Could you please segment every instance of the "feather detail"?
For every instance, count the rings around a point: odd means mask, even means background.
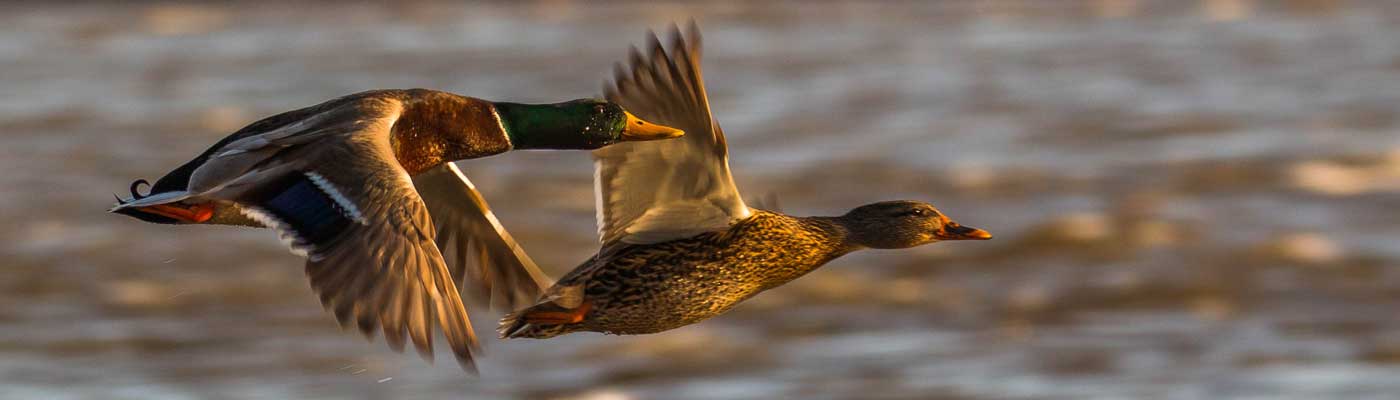
[[[277,232],[279,240],[294,254],[315,261],[320,261],[322,257],[314,254],[314,249],[305,239],[301,237],[287,224],[266,211],[254,206],[244,205],[238,208],[243,215]]]
[[[311,181],[314,184],[332,199],[340,206],[340,210],[348,217],[363,225],[369,224],[361,212],[357,207],[327,180],[321,175],[313,171],[308,171],[305,174]]]
[[[652,243],[682,238],[702,232],[723,230],[753,214],[740,196],[729,169],[724,134],[711,114],[706,97],[699,63],[700,43],[698,29],[692,23],[689,35],[683,35],[673,26],[671,46],[666,50],[654,33],[648,36],[647,56],[634,47],[630,52],[628,67],[617,66],[613,83],[604,87],[605,96],[641,118],[688,132],[685,136],[672,140],[616,144],[593,152],[595,160],[595,196],[601,242]]]

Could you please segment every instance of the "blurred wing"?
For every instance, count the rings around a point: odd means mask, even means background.
[[[542,290],[550,285],[549,280],[495,217],[483,197],[455,165],[448,163],[413,176],[414,185],[425,203],[437,230],[436,242],[443,255],[454,280],[475,303],[487,305],[507,312],[535,302]]]
[[[396,351],[403,350],[406,333],[424,357],[432,359],[431,332],[435,319],[462,367],[475,372],[471,351],[478,346],[455,283],[434,242],[434,229],[428,209],[418,195],[407,174],[392,157],[386,138],[371,141],[362,139],[379,137],[388,124],[383,123],[346,141],[323,142],[286,155],[300,161],[287,165],[292,172],[261,182],[234,199],[251,218],[276,230],[295,252],[307,255],[306,274],[325,307],[332,311],[342,326],[354,324],[368,337],[381,327],[387,343]]]
[[[431,358],[431,330],[435,318],[462,366],[474,372],[471,350],[476,347],[476,340],[452,277],[434,243],[434,230],[429,212],[391,151],[387,133],[402,109],[399,101],[364,92],[254,124],[206,152],[188,173],[188,191],[217,200],[232,201],[254,223],[275,229],[292,250],[309,258],[305,268],[313,288],[343,326],[354,322],[366,336],[381,328],[390,347],[402,351],[406,332],[424,356]],[[170,191],[166,197],[190,196],[183,191]]]
[[[711,115],[703,84],[699,62],[701,45],[698,28],[692,22],[685,37],[673,26],[669,54],[652,32],[648,38],[649,55],[645,57],[634,47],[630,55],[630,74],[619,64],[616,68],[614,85],[604,85],[605,97],[645,120],[684,130],[686,134],[680,139],[615,144],[593,152],[595,159],[595,179],[599,232],[603,243],[621,242],[641,244],[662,242],[726,228],[735,221],[748,217],[751,213],[738,193],[729,169],[724,135]]]

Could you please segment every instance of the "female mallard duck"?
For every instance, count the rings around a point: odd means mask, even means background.
[[[435,317],[460,363],[470,370],[476,341],[455,284],[467,274],[480,289],[474,294],[491,299],[493,286],[508,305],[523,293],[536,293],[544,278],[489,212],[484,200],[450,161],[488,156],[516,149],[596,149],[618,142],[672,138],[683,132],[640,120],[614,103],[589,99],[538,105],[493,102],[436,91],[416,89],[367,91],[260,120],[219,141],[201,155],[158,180],[146,196],[135,192],[142,180],[132,185],[132,199],[120,199],[111,211],[158,223],[217,224],[272,227],[295,252],[309,258],[305,268],[314,288],[344,326],[353,320],[368,337],[381,325],[387,342],[396,350],[403,349],[405,330],[424,357],[431,357],[431,328]],[[493,257],[470,273],[465,263],[471,247],[482,257]]]
[[[989,232],[954,223],[929,204],[913,201],[889,201],[865,205],[836,217],[796,217],[747,207],[741,199],[727,166],[727,151],[723,133],[711,115],[701,76],[699,30],[691,23],[688,42],[674,26],[669,54],[651,34],[649,58],[632,49],[629,75],[618,65],[614,85],[605,86],[606,98],[656,122],[688,131],[683,139],[662,142],[623,144],[594,151],[601,251],[548,288],[538,304],[505,316],[498,331],[504,338],[546,338],[577,331],[594,331],[617,334],[641,334],[665,331],[716,316],[757,293],[787,283],[846,253],[865,248],[887,249],[912,247],[942,240],[991,239]]]

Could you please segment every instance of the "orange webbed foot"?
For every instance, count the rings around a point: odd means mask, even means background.
[[[211,203],[197,203],[195,204],[165,204],[143,207],[139,208],[140,211],[175,219],[182,222],[189,223],[202,223],[212,218],[214,211],[214,205]]]
[[[585,301],[579,307],[563,311],[536,311],[527,313],[522,317],[526,323],[547,325],[572,324],[582,322],[592,307],[591,302]]]

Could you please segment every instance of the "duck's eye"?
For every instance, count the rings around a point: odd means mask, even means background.
[[[906,213],[905,215],[908,216],[923,217],[928,215],[928,214],[927,210],[921,209],[915,209]]]

